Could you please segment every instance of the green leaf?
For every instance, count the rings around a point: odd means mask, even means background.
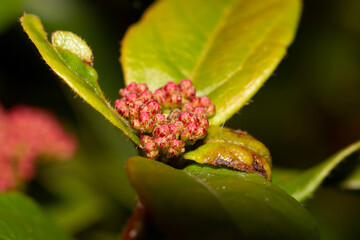
[[[211,124],[218,125],[226,121],[252,97],[272,73],[286,53],[286,49],[293,40],[299,17],[301,6],[301,0],[228,0],[217,1],[199,0],[187,1],[179,0],[163,0],[155,3],[144,15],[140,22],[129,29],[122,43],[122,53],[121,60],[127,85],[131,82],[145,82],[154,90],[169,81],[178,82],[185,78],[192,79],[199,95],[207,95],[217,107],[217,114],[210,120]]]
[[[318,239],[316,223],[309,213],[296,201],[279,188],[275,186],[259,175],[221,168],[216,168],[203,165],[192,165],[182,170],[178,170],[156,161],[140,157],[133,157],[127,161],[127,170],[131,183],[137,191],[141,200],[154,219],[156,224],[167,234],[178,239]]]
[[[21,19],[21,23],[25,31],[28,35],[39,51],[42,57],[55,73],[59,76],[80,96],[88,103],[98,111],[113,124],[121,130],[136,144],[140,145],[140,141],[137,135],[133,131],[131,127],[126,120],[117,113],[117,112],[106,99],[99,86],[97,81],[98,77],[95,69],[83,62],[83,61],[77,54],[78,54],[85,59],[88,58],[89,48],[86,52],[86,54],[80,52],[76,45],[67,45],[63,42],[53,39],[58,44],[53,46],[47,39],[47,35],[40,20],[36,15],[26,14]],[[71,40],[78,43],[83,47],[84,43],[77,38]],[[66,34],[67,42],[72,35]]]
[[[20,240],[25,239],[48,240],[70,240],[71,238],[67,236],[56,227],[30,199],[21,194],[13,192],[14,193],[6,193],[0,194],[0,239],[5,240]]]
[[[208,133],[201,146],[192,151],[185,153],[184,158],[195,161],[199,163],[206,163],[214,165],[223,165],[246,172],[256,173],[263,176],[269,180],[271,180],[271,157],[267,148],[260,142],[245,132],[238,130],[234,130],[222,127],[214,126],[210,126],[208,129]]]
[[[328,159],[320,164],[309,169],[303,172],[297,174],[297,171],[293,171],[292,170],[293,174],[289,173],[287,177],[283,178],[285,181],[279,181],[275,180],[277,178],[277,174],[281,175],[281,172],[274,172],[274,181],[277,185],[300,202],[302,202],[309,198],[319,187],[324,180],[331,172],[337,165],[343,161],[352,154],[360,150],[360,141],[358,141],[345,148],[338,152]]]
[[[341,182],[340,185],[342,188],[352,190],[360,190],[360,163],[350,175],[346,177],[346,179]]]

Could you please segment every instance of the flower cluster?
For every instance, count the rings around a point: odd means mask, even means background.
[[[206,137],[206,130],[209,124],[208,118],[214,115],[216,111],[215,107],[208,97],[196,97],[196,90],[190,79],[184,79],[179,83],[169,82],[163,87],[158,89],[153,93],[149,90],[146,84],[141,84],[131,83],[119,92],[122,98],[115,101],[115,106],[118,112],[129,120],[133,128],[140,132],[141,147],[146,151],[149,158],[154,158],[160,154],[164,154],[169,158],[182,154],[185,150],[185,145],[193,144],[199,139]]]
[[[64,132],[60,124],[54,116],[44,110],[23,106],[14,107],[8,111],[4,111],[0,105],[0,192],[16,188],[22,181],[32,179],[35,173],[36,160],[41,156],[54,157],[60,160],[64,160],[70,158],[75,152],[77,147],[77,143],[74,137]]]

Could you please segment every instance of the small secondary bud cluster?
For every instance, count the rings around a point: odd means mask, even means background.
[[[153,93],[149,90],[146,84],[141,84],[131,83],[119,92],[122,98],[115,101],[115,106],[118,112],[130,121],[132,127],[140,132],[141,147],[147,152],[147,157],[154,158],[160,154],[164,154],[167,158],[171,158],[185,152],[185,145],[195,144],[196,140],[204,138],[207,132],[206,130],[209,124],[208,118],[214,115],[216,111],[215,107],[208,97],[196,97],[196,90],[191,80],[185,79],[179,83],[169,82],[163,87],[158,89]],[[166,118],[162,112],[171,111]]]

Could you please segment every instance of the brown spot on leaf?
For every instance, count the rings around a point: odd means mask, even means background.
[[[253,160],[252,165],[248,165],[245,163],[236,158],[231,158],[225,159],[221,157],[219,157],[215,158],[212,162],[207,162],[214,165],[224,165],[228,167],[236,169],[241,171],[259,174],[260,175],[268,179],[269,180],[263,162],[265,161],[262,157],[254,153],[252,156]]]

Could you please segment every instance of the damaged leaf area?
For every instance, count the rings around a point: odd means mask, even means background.
[[[272,176],[271,169],[271,158],[269,150],[259,141],[245,132],[238,130],[234,130],[222,127],[214,126],[210,126],[208,130],[208,134],[204,140],[203,145],[193,151],[187,152],[184,156],[185,159],[192,160],[202,164],[206,163],[213,165],[222,165],[242,171],[246,172],[255,173],[261,175],[270,181]]]

